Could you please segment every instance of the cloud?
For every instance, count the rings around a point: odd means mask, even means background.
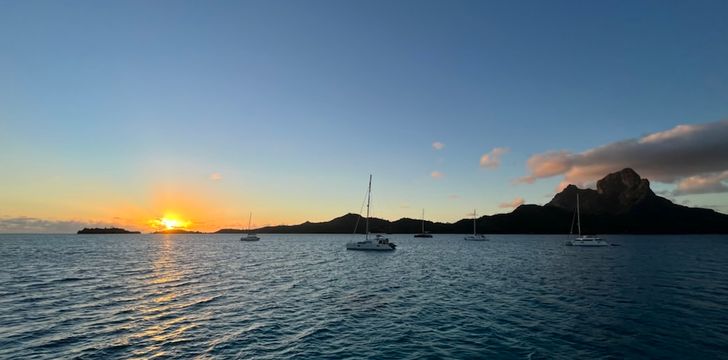
[[[728,171],[722,171],[724,172],[711,174],[690,176],[679,181],[676,188],[671,194],[675,195],[700,194],[728,192],[728,186],[723,182],[728,180]]]
[[[218,181],[222,179],[222,175],[220,173],[216,172],[215,172],[211,174],[210,173],[209,179],[213,181]]]
[[[435,179],[440,179],[444,177],[445,175],[445,174],[439,171],[434,171],[432,172],[431,172],[430,176]]]
[[[678,125],[672,129],[647,135],[639,139],[639,143],[654,143],[687,136],[703,129],[706,125]]]
[[[461,197],[457,194],[452,194],[447,197],[450,199],[455,200],[460,198]]]
[[[437,141],[432,143],[432,147],[436,150],[442,150],[445,146],[445,144]]]
[[[501,203],[499,204],[499,208],[515,208],[519,206],[524,204],[525,200],[521,197],[516,198],[510,202]]]
[[[75,233],[79,230],[85,227],[110,227],[114,225],[104,223],[75,221],[76,220],[63,221],[49,220],[37,218],[25,217],[5,217],[0,219],[0,233]]]
[[[666,183],[678,183],[685,181],[680,192],[695,191],[726,191],[721,182],[726,178],[716,181],[716,177],[728,169],[728,120],[703,124],[679,125],[671,129],[646,135],[642,137],[615,142],[577,153],[564,150],[547,152],[531,156],[526,163],[530,174],[515,180],[519,183],[532,183],[540,179],[563,175],[562,185],[567,184],[586,185],[591,184],[608,173],[631,167],[642,176],[654,181]]]
[[[509,148],[497,147],[493,149],[488,153],[484,154],[480,157],[480,166],[486,168],[497,168],[500,164],[500,157],[509,151]]]

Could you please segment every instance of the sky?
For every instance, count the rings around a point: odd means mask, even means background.
[[[544,204],[567,182],[589,187],[608,173],[629,166],[651,181],[654,191],[678,203],[728,212],[728,2],[722,1],[273,1],[2,1],[0,11],[0,232],[72,232],[84,226],[118,226],[147,232],[164,226],[162,219],[175,220],[179,226],[205,231],[245,227],[252,211],[254,226],[321,221],[361,210],[369,174],[373,175],[372,215],[383,218],[420,217],[423,208],[428,220],[452,222],[476,212],[481,215],[509,212],[521,203]]]

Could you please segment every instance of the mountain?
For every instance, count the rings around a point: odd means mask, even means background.
[[[478,232],[495,234],[502,233],[564,234],[569,232],[576,205],[576,194],[579,193],[582,229],[584,233],[614,234],[619,233],[646,234],[693,234],[728,233],[728,215],[708,209],[687,207],[675,204],[653,192],[647,179],[641,178],[633,169],[628,168],[609,174],[597,182],[596,189],[580,189],[573,185],[568,186],[545,205],[521,205],[511,213],[480,217],[477,221]],[[353,233],[357,223],[357,233],[364,233],[364,218],[356,214],[348,214],[325,222],[307,222],[297,225],[271,226],[253,230],[260,233]],[[372,217],[370,221],[370,231],[377,233],[418,233],[421,227],[421,220],[404,218],[392,222]],[[427,231],[434,233],[472,233],[472,219],[463,219],[453,223],[441,223],[425,222]],[[246,231],[234,229],[222,229],[216,233],[238,233]]]
[[[271,226],[255,229],[254,232],[265,233],[333,233],[337,234],[346,233],[356,233],[363,234],[365,231],[365,218],[357,214],[350,213],[326,222],[307,222],[297,225],[287,225]],[[375,233],[416,233],[420,231],[422,221],[418,219],[403,218],[392,222],[390,221],[378,218],[370,218],[370,232]],[[451,233],[453,228],[452,224],[442,223],[435,223],[426,221],[425,226],[428,231],[436,233]],[[232,229],[221,229],[215,233],[244,233],[248,230]],[[469,226],[472,228],[472,221]]]
[[[355,226],[357,229],[356,233],[364,233],[365,219],[357,214],[350,213],[326,222],[307,222],[297,225],[289,225],[269,226],[254,230],[255,232],[268,233],[354,233]],[[370,218],[370,231],[384,233],[391,232],[392,227],[392,223],[386,220],[375,218]],[[248,230],[230,229],[221,229],[215,233],[244,233]]]
[[[668,207],[672,204],[669,200],[660,197],[654,194],[650,188],[649,181],[640,177],[634,170],[628,168],[621,171],[610,174],[597,182],[597,189],[579,189],[573,185],[567,186],[563,191],[559,193],[546,205],[573,211],[576,205],[576,194],[579,193],[581,211],[586,214],[605,215],[615,215],[627,213],[636,206],[645,202],[657,201]]]
[[[709,209],[687,207],[673,203],[669,200],[655,194],[650,188],[649,181],[640,177],[634,170],[628,168],[608,175],[597,182],[597,190],[579,189],[572,185],[568,186],[550,202],[544,206],[572,212],[576,205],[576,194],[579,193],[582,218],[582,228],[594,233],[728,233],[728,216]]]

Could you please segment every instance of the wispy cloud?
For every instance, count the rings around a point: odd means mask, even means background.
[[[564,177],[562,184],[570,183],[580,185],[591,184],[608,173],[627,167],[633,168],[641,175],[658,182],[679,184],[676,193],[723,192],[728,191],[723,181],[727,179],[722,175],[728,168],[728,120],[710,123],[689,125],[679,125],[671,129],[604,145],[578,153],[562,150],[532,155],[527,162],[529,174],[515,181],[521,183],[532,183],[538,180],[560,175]]]
[[[85,227],[111,227],[112,225],[107,223],[89,222],[70,220],[65,221],[51,220],[28,217],[4,217],[0,219],[0,233],[74,233]]]
[[[210,174],[209,179],[213,181],[218,181],[222,179],[222,175],[221,174],[217,172],[212,172],[214,173]]]
[[[500,165],[501,161],[500,159],[502,155],[508,152],[509,150],[508,148],[500,147],[496,147],[489,152],[482,155],[480,159],[480,166],[486,168],[496,168]]]
[[[437,179],[442,179],[445,175],[445,174],[439,171],[432,171],[430,175],[432,178]]]
[[[452,194],[447,197],[450,199],[455,200],[460,198],[461,197],[457,194]]]
[[[432,143],[432,147],[436,150],[442,150],[445,146],[445,144],[441,142],[437,141],[436,141]]]
[[[518,197],[513,200],[509,202],[500,203],[498,208],[515,208],[525,203],[524,199],[522,197]]]

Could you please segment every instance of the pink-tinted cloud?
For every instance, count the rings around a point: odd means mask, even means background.
[[[434,171],[430,174],[432,178],[436,179],[440,179],[444,177],[445,175],[445,174],[439,171]]]
[[[642,137],[615,142],[578,153],[566,151],[553,151],[534,155],[527,161],[528,175],[515,181],[521,183],[532,183],[540,179],[563,175],[562,184],[590,185],[606,174],[628,167],[635,169],[639,174],[651,180],[666,183],[676,183],[693,176],[708,177],[728,170],[728,120],[718,122],[692,125],[680,125],[668,130],[646,135]],[[703,186],[703,189],[723,190],[721,186]]]
[[[690,176],[679,181],[676,188],[671,194],[675,195],[700,194],[728,192],[728,185],[725,184],[728,182],[728,171],[724,171],[724,172],[713,174]]]
[[[645,136],[639,139],[639,143],[650,143],[664,141],[676,138],[684,137],[690,134],[704,129],[705,125],[703,124],[696,124],[692,125],[679,125],[669,130],[658,132],[651,134]]]
[[[521,197],[518,197],[513,200],[509,202],[500,203],[498,208],[515,208],[519,206],[524,204],[525,200]]]
[[[445,144],[441,142],[437,141],[435,142],[433,142],[432,147],[436,150],[442,150],[445,146]]]
[[[215,172],[211,174],[210,173],[209,179],[213,181],[217,181],[222,179],[222,175],[219,173]]]
[[[501,156],[509,151],[509,148],[500,147],[496,147],[489,152],[481,156],[480,161],[480,166],[486,168],[496,168],[500,165],[501,161],[500,160]]]

